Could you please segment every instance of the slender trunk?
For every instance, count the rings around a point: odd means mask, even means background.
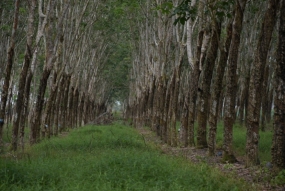
[[[232,162],[236,162],[236,159],[233,153],[232,145],[233,139],[233,126],[235,119],[236,94],[237,90],[237,73],[236,75],[238,56],[239,54],[240,36],[242,30],[242,26],[244,11],[246,4],[247,0],[236,1],[235,15],[233,25],[232,39],[231,46],[229,52],[228,64],[227,77],[227,83],[225,97],[225,106],[224,129],[224,137],[223,150],[224,148],[223,157],[224,161]]]
[[[22,151],[24,150],[24,131],[25,127],[28,117],[29,109],[30,91],[30,87],[33,75],[31,71],[29,71],[26,80],[25,89],[24,102],[21,116],[20,129],[20,143]]]
[[[151,127],[152,131],[156,131],[156,129],[160,127],[158,125],[159,121],[158,111],[159,103],[158,91],[159,87],[160,79],[158,78],[155,83],[155,86],[158,88],[154,90],[153,100],[152,113],[153,117],[152,118],[152,122]]]
[[[268,99],[268,94],[269,92],[267,87],[269,83],[268,84],[269,71],[269,67],[267,64],[264,75],[264,80],[262,86],[262,88],[261,92],[262,90],[261,96],[262,94],[262,107],[261,120],[260,124],[261,122],[261,126],[260,130],[264,132],[265,130],[265,123],[267,122],[266,117],[266,112],[268,109],[267,110],[268,103],[267,105]]]
[[[159,122],[160,126],[160,132],[161,140],[166,140],[166,124],[164,124],[165,108],[165,102],[166,96],[165,98],[166,90],[165,83],[166,85],[165,79],[163,79],[163,86],[160,88],[163,88],[159,91],[161,91],[160,107],[161,109],[160,124]]]
[[[204,71],[203,76],[202,74],[201,88],[200,86],[201,90],[198,94],[199,96],[199,105],[197,114],[198,120],[197,141],[197,148],[205,148],[208,146],[207,143],[206,133],[207,125],[208,110],[209,104],[210,88],[212,77],[213,72],[217,56],[218,51],[219,39],[220,39],[221,27],[219,23],[216,23],[216,21],[211,21],[213,22],[212,27],[211,38],[209,50],[207,54],[207,58],[205,64],[203,65]]]
[[[167,90],[166,84],[168,83],[165,83],[164,86],[163,96],[165,96],[165,101],[163,107],[164,105],[163,114],[162,121],[163,119],[162,126],[162,139],[164,143],[168,143],[167,142],[169,138],[168,135],[168,131],[167,126],[168,120],[167,113],[169,108],[170,102],[170,96]]]
[[[180,84],[181,67],[182,55],[184,53],[180,52],[181,55],[179,56],[178,65],[174,70],[173,80],[174,80],[172,92],[172,98],[171,113],[170,111],[171,116],[170,123],[169,121],[171,132],[172,130],[171,146],[175,147],[178,143],[177,138],[177,131],[176,126],[177,116],[178,104],[178,100]],[[180,49],[181,51],[183,50],[181,49]]]
[[[67,124],[69,125],[66,125],[70,128],[73,128],[73,122],[72,124],[73,120],[72,121],[73,117],[73,112],[72,114],[73,106],[73,99],[74,93],[73,95],[74,91],[74,87],[71,87],[69,91],[69,96],[68,96],[69,98],[68,103],[68,107],[67,120]]]
[[[39,142],[40,136],[39,138],[40,132],[40,127],[41,121],[42,111],[44,104],[44,97],[46,89],[48,79],[51,71],[48,69],[44,69],[40,82],[39,90],[38,91],[36,103],[32,116],[30,127],[30,144],[32,145],[38,142]]]
[[[181,128],[182,134],[180,142],[181,142],[181,146],[183,147],[187,147],[189,143],[188,138],[188,133],[189,135],[188,129],[189,123],[188,125],[189,112],[188,110],[189,106],[188,108],[189,102],[189,94],[187,94],[184,98],[183,108],[182,112],[181,121]]]
[[[41,133],[42,133],[42,138],[45,138],[47,136],[49,139],[52,126],[51,128],[51,119],[52,107],[55,101],[56,101],[56,97],[58,89],[58,82],[60,78],[60,74],[58,77],[56,73],[54,75],[54,81],[52,86],[50,90],[50,94],[48,99],[46,103],[46,107],[45,108],[43,121]]]
[[[228,25],[227,30],[227,37],[223,48],[221,48],[220,58],[216,71],[216,75],[214,80],[213,89],[211,97],[211,101],[209,117],[209,136],[208,141],[209,155],[212,156],[215,154],[216,142],[217,125],[219,110],[220,103],[221,101],[220,97],[221,97],[223,81],[225,71],[226,63],[227,65],[228,52],[230,47],[232,34],[232,23],[231,21]]]
[[[79,125],[82,126],[84,125],[83,118],[83,114],[85,102],[85,94],[84,92],[81,96],[80,100],[79,111],[79,118],[78,116],[79,120],[78,118],[79,122]],[[133,116],[132,117],[133,119]]]
[[[155,125],[155,129],[157,136],[161,136],[161,126],[160,122],[163,114],[163,106],[161,104],[161,100],[163,88],[163,84],[162,77],[157,78],[159,79],[158,81],[157,90],[155,91],[157,96],[156,95],[157,100],[155,101],[156,107],[155,106],[156,115],[154,119]]]
[[[272,86],[269,91],[268,104],[267,109],[268,107],[267,116],[268,117],[266,117],[269,123],[270,121],[271,123],[272,117],[272,112],[273,98],[274,89]]]
[[[278,10],[280,0],[269,0],[267,9],[264,18],[262,25],[260,37],[259,38],[251,75],[249,87],[249,100],[247,122],[247,130],[246,153],[246,166],[256,165],[260,163],[258,155],[259,129],[260,110],[261,104],[261,90],[264,76],[264,70],[267,58],[267,56],[271,39],[273,30],[276,22],[277,8]]]
[[[79,92],[77,87],[74,91],[74,95],[73,110],[73,117],[72,121],[73,119],[74,128],[77,128],[78,126],[78,110],[79,96]]]
[[[281,5],[280,16],[279,37],[279,41],[277,55],[277,66],[275,70],[275,91],[274,106],[275,104],[274,113],[274,127],[273,140],[271,152],[272,156],[272,162],[276,169],[281,170],[285,168],[285,117],[284,112],[285,114],[285,80],[285,1],[282,1]]]
[[[191,77],[190,75],[191,80],[190,85],[190,91],[189,106],[189,110],[188,108],[189,113],[188,118],[189,116],[188,123],[188,133],[189,146],[193,146],[195,145],[194,136],[194,126],[196,111],[196,101],[198,89],[198,84],[200,75],[200,71],[199,67],[200,63],[201,49],[203,41],[204,31],[200,31],[198,35],[197,48],[196,56],[196,60],[194,63],[194,67],[192,71],[191,72]]]
[[[25,55],[24,63],[22,69],[19,80],[18,94],[16,104],[16,110],[15,117],[13,121],[12,134],[11,146],[11,150],[15,151],[17,150],[18,140],[19,124],[22,113],[23,106],[26,81],[26,79],[30,65],[32,56],[32,39],[34,31],[34,25],[33,27],[34,20],[34,16],[36,4],[35,0],[28,2],[30,3],[29,8],[28,28],[27,31],[27,39]]]
[[[16,33],[18,26],[19,10],[20,4],[20,0],[15,0],[15,8],[13,24],[12,32],[9,50],[8,51],[8,57],[7,64],[5,70],[5,76],[4,83],[1,94],[0,116],[0,153],[2,152],[3,144],[3,128],[5,120],[5,112],[9,86],[11,75],[12,68],[14,59],[14,55],[15,51],[14,52],[15,44]]]
[[[155,82],[153,79],[151,82],[151,86],[150,86],[148,99],[147,104],[147,120],[146,125],[150,127],[151,127],[152,123],[151,125],[152,119],[151,121],[152,113],[153,103],[155,88]]]
[[[61,104],[62,102],[61,106],[62,104],[61,111],[61,119],[62,125],[60,130],[62,131],[67,129],[67,122],[66,124],[67,117],[68,101],[68,97],[69,91],[68,91],[69,89],[71,76],[70,75],[66,76],[66,78],[64,88],[64,94],[62,95]],[[87,117],[88,113],[87,115],[87,110],[85,110],[84,113],[85,116]],[[88,120],[88,119],[86,118],[85,121],[86,124]]]

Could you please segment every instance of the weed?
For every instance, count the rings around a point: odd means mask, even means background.
[[[285,170],[281,170],[283,171],[280,171],[276,177],[271,180],[271,183],[278,186],[283,185],[285,185]]]

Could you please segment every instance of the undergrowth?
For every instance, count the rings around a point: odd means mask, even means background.
[[[106,126],[89,126],[71,131],[68,136],[61,138],[56,137],[44,141],[39,144],[32,147],[29,151],[22,155],[22,159],[0,158],[0,190],[10,191],[15,190],[66,190],[70,191],[75,190],[96,190],[100,191],[119,190],[131,190],[152,191],[159,190],[163,191],[170,190],[250,190],[254,189],[244,182],[233,177],[227,177],[223,175],[218,171],[205,164],[194,165],[184,159],[165,155],[160,152],[154,146],[145,143],[142,136],[137,133],[134,129],[120,124]]]

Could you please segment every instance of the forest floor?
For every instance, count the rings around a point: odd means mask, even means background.
[[[209,165],[218,169],[225,174],[236,176],[243,179],[253,185],[257,186],[260,190],[265,191],[273,190],[280,191],[285,191],[285,185],[281,186],[275,186],[270,183],[270,179],[271,180],[273,176],[270,167],[263,165],[247,168],[245,166],[245,161],[244,156],[236,156],[238,162],[232,164],[226,163],[221,163],[222,155],[221,157],[222,150],[216,150],[217,155],[212,157],[208,156],[208,152],[207,149],[197,149],[194,147],[189,147],[185,148],[179,147],[172,147],[166,144],[153,132],[149,128],[143,127],[141,128],[137,128],[138,132],[143,136],[145,141],[155,144],[159,148],[161,149],[163,153],[170,155],[179,156],[187,159],[194,163],[205,163]]]

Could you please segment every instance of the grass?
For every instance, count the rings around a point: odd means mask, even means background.
[[[235,124],[233,128],[233,147],[235,154],[239,156],[244,156],[245,154],[246,140],[246,127],[242,126],[238,124]],[[271,131],[267,130],[265,132],[259,131],[259,137],[260,135],[259,144],[259,151],[260,161],[263,162],[267,161],[271,161],[271,152],[272,138],[273,134]],[[217,133],[217,146],[218,148],[222,148],[223,140],[223,124],[221,121],[219,124],[218,122]]]
[[[99,190],[97,191],[121,190],[164,191],[171,190],[246,190],[253,189],[245,183],[233,177],[226,177],[216,170],[205,164],[194,165],[185,160],[186,159],[164,155],[153,146],[144,142],[142,137],[133,129],[127,126],[120,124],[116,124],[111,126],[89,126],[71,131],[67,137],[61,138],[54,138],[44,141],[28,150],[20,159],[0,158],[0,190],[10,191],[11,190],[66,190],[70,191],[77,190]]]

